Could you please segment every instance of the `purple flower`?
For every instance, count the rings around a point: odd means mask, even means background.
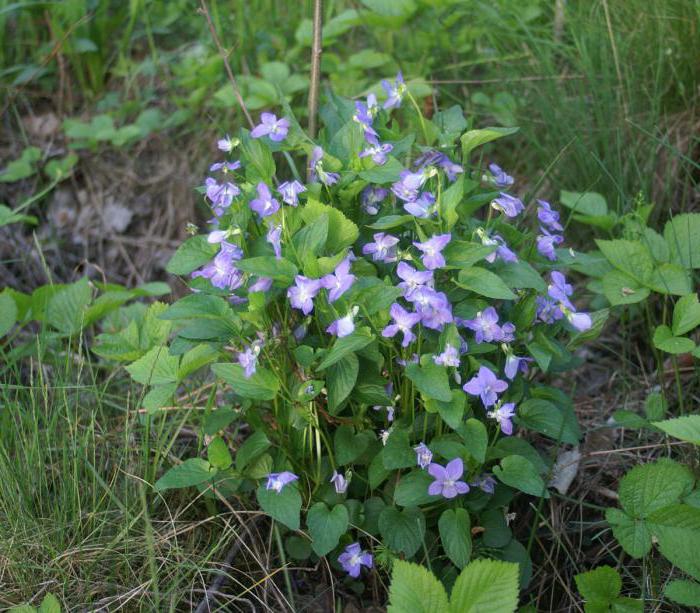
[[[408,202],[403,205],[404,210],[418,218],[427,218],[436,212],[434,204],[436,200],[434,195],[427,191],[425,191],[420,194],[416,200],[412,202]]]
[[[479,476],[471,485],[477,487],[483,491],[488,494],[493,494],[497,483],[493,476],[485,474]]]
[[[334,486],[337,494],[342,494],[346,492],[348,485],[347,479],[341,474],[334,470],[330,481]]]
[[[353,120],[360,124],[364,131],[365,135],[370,134],[377,136],[376,132],[372,127],[374,117],[367,104],[360,101],[355,101],[355,112],[353,115]]]
[[[316,279],[310,279],[302,275],[296,275],[295,280],[295,285],[288,289],[287,296],[290,300],[291,306],[302,311],[307,316],[313,309],[313,298],[317,295],[321,288],[320,280]]]
[[[429,466],[432,461],[433,454],[431,450],[426,446],[424,442],[420,442],[417,446],[413,448],[416,454],[416,460],[417,464],[422,470]]]
[[[445,498],[450,499],[455,497],[460,494],[465,494],[469,491],[469,487],[466,482],[459,480],[462,476],[464,471],[463,463],[461,458],[455,458],[449,462],[445,467],[435,463],[431,463],[428,468],[428,473],[436,480],[429,485],[428,494],[432,496],[442,495]]]
[[[287,181],[280,184],[277,191],[281,194],[283,202],[295,207],[298,205],[298,195],[306,190],[305,186],[297,180],[290,181],[292,182]]]
[[[463,167],[449,159],[449,157],[443,154],[438,164],[444,171],[448,181],[453,182],[456,180],[458,175],[464,172]]]
[[[220,251],[209,264],[192,273],[192,278],[202,277],[208,279],[214,287],[221,289],[225,289],[232,291],[241,286],[243,282],[243,273],[235,267],[235,261],[240,260],[243,254],[238,246],[223,242]]]
[[[460,363],[460,355],[459,350],[448,343],[441,354],[433,356],[433,360],[435,364],[444,366],[459,367]]]
[[[554,323],[564,317],[564,315],[558,303],[548,297],[540,296],[536,296],[536,317],[545,323],[550,324]]]
[[[393,150],[393,145],[387,143],[383,144],[379,142],[378,138],[369,132],[365,132],[365,138],[370,146],[359,153],[359,158],[370,157],[376,165],[382,165],[386,162],[388,153]]]
[[[351,312],[345,316],[334,321],[326,330],[330,334],[334,335],[340,338],[347,336],[353,333],[355,329],[354,320],[354,314]]]
[[[552,209],[550,204],[543,200],[537,200],[538,204],[537,215],[540,222],[542,224],[552,232],[562,232],[563,228],[559,221],[560,216],[558,212]]]
[[[223,161],[214,163],[209,167],[209,172],[214,172],[222,170],[224,174],[230,172],[237,170],[241,167],[240,161],[236,161],[232,162]]]
[[[387,414],[387,421],[391,423],[394,419],[395,410],[394,406],[388,406],[374,405],[373,410],[377,411],[386,410]]]
[[[395,360],[397,364],[405,368],[409,364],[419,364],[419,357],[417,353],[413,353],[410,358],[406,359],[398,358]]]
[[[207,238],[207,242],[211,244],[215,244],[220,243],[226,240],[229,236],[231,232],[224,230],[214,230],[208,234]]]
[[[477,374],[463,386],[463,390],[467,393],[474,396],[480,396],[481,400],[485,407],[494,405],[498,399],[498,393],[504,392],[508,387],[507,382],[497,379],[496,375],[487,367],[481,366]]]
[[[253,128],[249,135],[253,138],[260,138],[267,135],[272,141],[279,142],[284,140],[287,136],[290,125],[289,119],[285,118],[277,119],[276,115],[271,113],[263,112],[260,117],[261,123]]]
[[[567,283],[564,275],[558,271],[552,271],[550,277],[551,281],[548,287],[548,295],[552,298],[571,310],[575,310],[569,298],[573,293],[573,289],[572,285]]]
[[[239,364],[244,370],[244,374],[246,378],[250,378],[256,371],[257,362],[261,349],[261,342],[257,341],[248,346],[244,351],[239,352],[237,360]]]
[[[382,332],[382,336],[386,338],[394,337],[397,333],[402,332],[403,336],[402,347],[407,347],[416,337],[411,328],[419,322],[421,318],[420,314],[407,312],[402,306],[397,303],[393,303],[390,308],[390,315],[394,322],[386,326]]]
[[[503,434],[510,436],[513,432],[512,418],[514,417],[516,412],[514,403],[506,403],[494,410],[488,412],[487,416],[497,421]]]
[[[509,353],[506,358],[504,369],[504,373],[508,379],[513,380],[519,371],[525,374],[528,372],[528,362],[532,362],[532,358],[518,357],[511,353]]]
[[[271,225],[266,236],[267,242],[271,244],[275,255],[276,259],[281,259],[281,241],[282,225]]]
[[[383,105],[383,109],[391,109],[400,107],[403,97],[407,91],[401,71],[398,71],[395,81],[393,85],[386,80],[382,80],[381,84],[388,96]]]
[[[391,235],[379,232],[373,235],[374,242],[369,243],[364,245],[362,250],[363,254],[367,255],[371,254],[374,261],[382,261],[386,263],[395,261],[397,258],[397,246],[399,239]]]
[[[397,275],[402,281],[396,286],[403,290],[403,296],[410,301],[410,298],[414,291],[420,287],[427,285],[430,286],[433,282],[433,271],[419,271],[414,268],[405,262],[401,261],[397,267]]]
[[[592,320],[589,314],[581,312],[566,310],[565,314],[569,322],[574,328],[580,332],[584,332],[592,327]]]
[[[359,578],[362,566],[369,568],[373,568],[373,559],[372,554],[362,550],[359,543],[354,543],[347,546],[342,554],[338,557],[338,561],[342,567],[348,574],[351,578]]]
[[[419,190],[425,182],[425,177],[423,173],[414,173],[407,170],[401,172],[399,181],[395,182],[391,188],[396,197],[406,202],[413,202],[418,198]]]
[[[502,212],[508,217],[512,218],[515,217],[524,210],[524,206],[521,200],[506,193],[501,192],[499,197],[493,200],[491,204],[492,208]]]
[[[437,292],[429,288],[424,287],[416,291],[413,297],[415,306],[417,311],[420,315],[422,324],[431,329],[438,330],[442,330],[444,325],[453,321],[451,306],[446,295],[442,292]]]
[[[220,151],[227,152],[227,153],[233,150],[233,149],[238,143],[238,139],[232,139],[228,134],[222,139],[217,140],[217,147]]]
[[[288,471],[286,471],[279,473],[270,473],[267,475],[267,479],[266,489],[275,491],[279,494],[286,485],[299,479],[299,477],[293,473]]]
[[[254,199],[250,202],[250,208],[258,214],[261,219],[277,212],[280,207],[279,202],[273,198],[270,190],[264,182],[259,182],[256,189],[257,189],[258,198]]]
[[[328,297],[329,302],[332,303],[342,296],[353,284],[357,277],[350,272],[351,263],[349,257],[340,262],[333,273],[323,276],[320,281],[323,288],[329,290]]]
[[[497,187],[508,187],[514,183],[513,177],[509,175],[501,168],[495,163],[491,163],[489,166],[489,170],[492,175],[493,181]]]
[[[501,327],[502,336],[499,340],[506,343],[512,343],[515,339],[515,333],[516,329],[515,325],[511,322],[505,322]]]
[[[312,182],[319,180],[326,185],[330,186],[338,182],[340,178],[339,173],[327,172],[323,169],[323,158],[324,154],[323,150],[320,146],[316,146],[313,150],[310,162],[311,174],[310,178]]]
[[[447,233],[448,234],[436,235],[424,242],[414,242],[413,245],[423,252],[422,261],[427,269],[432,270],[444,267],[446,263],[444,257],[441,252],[451,240],[451,234]]]
[[[265,277],[259,277],[256,282],[249,286],[248,291],[249,293],[260,292],[267,292],[272,287],[273,281],[271,278]]]
[[[464,172],[463,168],[454,162],[444,153],[434,150],[428,150],[416,159],[415,163],[415,167],[424,170],[429,167],[439,167],[444,171],[449,181],[452,182],[456,179],[458,175]]]
[[[388,195],[388,190],[379,187],[367,186],[361,193],[361,201],[362,207],[369,215],[376,215],[379,210],[379,205]]]
[[[224,209],[229,207],[234,197],[240,195],[240,189],[234,183],[230,182],[219,183],[214,179],[209,177],[205,180],[206,196],[217,209]]]
[[[499,235],[495,234],[490,237],[481,228],[477,232],[483,245],[490,246],[496,245],[496,250],[485,257],[486,262],[492,263],[498,258],[507,263],[514,263],[518,262],[518,257],[507,245],[504,239]]]
[[[483,311],[477,313],[476,317],[472,320],[464,320],[463,325],[471,330],[475,332],[475,341],[478,343],[496,341],[501,340],[503,334],[501,328],[498,324],[498,314],[495,308],[490,306]]]
[[[559,235],[551,234],[545,229],[541,228],[543,234],[537,236],[537,251],[543,256],[552,261],[557,261],[556,246],[563,242],[563,237]]]

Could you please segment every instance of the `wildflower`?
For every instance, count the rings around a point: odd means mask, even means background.
[[[334,470],[330,481],[334,486],[337,494],[342,494],[346,492],[348,486],[348,482],[344,475],[341,474]]]
[[[311,175],[311,181],[314,182],[318,180],[328,186],[332,185],[338,182],[340,177],[338,173],[330,172],[326,172],[323,168],[323,163],[322,159],[324,154],[323,150],[320,146],[316,146],[313,150],[310,161]]]
[[[283,182],[279,185],[278,190],[282,197],[283,201],[291,206],[296,207],[298,204],[298,195],[306,190],[305,186],[297,180]]]
[[[416,461],[418,466],[423,469],[429,466],[432,461],[433,454],[431,450],[426,446],[424,442],[421,442],[420,444],[413,448],[416,454]]]
[[[271,225],[266,236],[266,241],[272,245],[276,260],[277,259],[281,259],[281,241],[282,225]]]
[[[438,163],[439,167],[444,171],[448,181],[453,182],[456,180],[458,175],[464,172],[463,167],[449,159],[449,157],[442,153],[442,156]]]
[[[259,277],[256,282],[249,286],[248,291],[249,293],[260,292],[266,292],[272,287],[273,281],[271,278],[265,277]]]
[[[208,234],[207,238],[207,242],[211,244],[215,244],[220,243],[227,239],[229,236],[229,230],[214,230]]]
[[[532,358],[518,357],[511,353],[509,353],[506,358],[504,369],[504,373],[508,379],[512,380],[516,377],[518,372],[527,373],[528,371],[528,362],[532,362]]]
[[[240,194],[240,189],[234,183],[230,182],[218,183],[215,179],[208,177],[205,181],[205,194],[215,208],[221,210],[227,208],[231,205],[233,199]],[[222,211],[216,214],[221,214]]]
[[[411,328],[419,322],[421,318],[420,314],[415,313],[411,313],[407,311],[397,303],[393,303],[390,308],[390,315],[394,323],[386,326],[382,332],[382,337],[389,338],[395,336],[399,331],[403,333],[402,347],[407,347],[416,337]]]
[[[435,364],[444,366],[459,367],[460,363],[460,355],[458,349],[450,344],[446,344],[444,351],[438,355],[433,356],[433,360]]]
[[[251,138],[260,138],[264,136],[269,136],[270,140],[277,142],[283,141],[287,136],[290,125],[289,119],[285,118],[277,119],[276,115],[271,113],[263,112],[260,117],[261,123],[254,127],[250,134]]]
[[[550,277],[551,282],[548,287],[548,295],[552,298],[570,309],[574,308],[568,297],[573,294],[573,288],[571,284],[567,283],[564,275],[558,271],[552,271]]]
[[[444,267],[446,263],[445,259],[441,252],[451,240],[451,234],[447,233],[448,234],[436,235],[424,242],[414,242],[413,245],[423,252],[422,261],[428,270],[433,270],[439,268]]]
[[[332,334],[340,338],[347,336],[353,333],[355,329],[354,320],[354,313],[350,312],[345,316],[334,321],[326,330],[330,334]]]
[[[393,85],[386,80],[381,81],[381,85],[386,92],[388,97],[383,106],[384,109],[391,109],[400,107],[403,98],[407,90],[401,71],[398,71],[395,81]]]
[[[557,261],[556,246],[563,242],[563,237],[559,235],[549,233],[546,229],[540,228],[543,234],[537,236],[536,242],[537,250],[541,255],[552,261]]]
[[[399,181],[392,184],[391,190],[396,196],[398,198],[406,202],[413,202],[418,198],[419,190],[425,182],[425,177],[423,173],[413,173],[407,170],[401,172]]]
[[[365,132],[365,138],[370,146],[359,153],[359,158],[370,157],[375,164],[382,165],[386,162],[388,153],[393,150],[393,145],[386,143],[383,144],[379,142],[378,138],[370,132]]]
[[[476,232],[484,246],[496,246],[496,250],[485,257],[486,262],[492,263],[498,258],[507,263],[513,263],[518,262],[518,257],[508,246],[503,238],[497,234],[490,236],[481,227]]]
[[[493,476],[485,474],[479,476],[476,481],[470,484],[475,487],[477,487],[483,491],[488,494],[493,494],[497,483]]]
[[[299,477],[293,473],[288,471],[286,471],[279,473],[269,473],[267,476],[266,490],[273,490],[279,494],[286,485],[299,479]]]
[[[263,182],[259,182],[256,189],[258,196],[258,198],[251,200],[249,204],[251,209],[258,214],[261,219],[274,214],[279,210],[280,206],[278,201],[273,196],[268,186]]]
[[[367,255],[371,254],[374,261],[392,262],[396,260],[396,254],[397,250],[396,246],[399,241],[399,239],[391,235],[379,232],[373,235],[374,242],[369,243],[364,245],[362,250],[363,254]]]
[[[536,317],[545,323],[550,324],[554,323],[564,317],[564,315],[558,303],[548,297],[540,296],[536,296]]]
[[[429,288],[425,288],[417,294],[421,294],[426,300],[417,300],[415,304],[417,312],[420,314],[422,324],[427,327],[436,330],[442,330],[444,325],[453,321],[451,306],[446,295],[442,292],[437,292]]]
[[[375,405],[372,409],[376,411],[386,410],[387,414],[387,421],[391,423],[394,419],[395,408],[393,406],[389,406]]]
[[[512,419],[515,415],[515,403],[507,403],[502,405],[494,410],[488,412],[487,416],[497,421],[503,434],[510,436],[513,432],[513,428]]]
[[[416,200],[412,202],[408,202],[403,205],[404,210],[418,218],[427,218],[436,213],[435,206],[436,199],[434,195],[427,191],[425,191],[420,194]]]
[[[241,167],[240,161],[229,162],[227,161],[213,163],[209,168],[209,172],[215,172],[221,170],[225,173],[235,171]]]
[[[249,346],[243,351],[238,353],[238,363],[244,370],[244,374],[246,378],[250,378],[256,371],[258,357],[260,353],[262,344],[260,341],[256,341]]]
[[[558,212],[552,209],[550,204],[546,201],[542,200],[537,200],[538,204],[537,215],[540,222],[542,224],[548,229],[553,232],[562,232],[563,228],[559,221],[560,216]]]
[[[396,363],[401,366],[405,368],[408,364],[415,364],[419,363],[419,357],[417,353],[413,353],[410,358],[406,359],[398,358],[396,359]]]
[[[396,286],[403,290],[403,296],[410,300],[410,297],[416,289],[425,285],[432,285],[433,281],[433,271],[419,271],[414,268],[405,262],[401,261],[397,267],[397,275],[402,281]]]
[[[467,393],[474,396],[480,396],[481,400],[485,407],[495,405],[498,399],[498,394],[504,392],[508,387],[507,382],[498,379],[494,373],[487,367],[481,366],[477,374],[463,386],[463,390]]]
[[[373,559],[372,554],[362,550],[359,543],[354,543],[347,546],[344,551],[338,558],[338,561],[341,565],[344,571],[346,571],[350,577],[356,578],[360,577],[361,567],[373,568]]]
[[[351,264],[349,258],[347,258],[340,262],[333,273],[323,276],[320,281],[321,286],[328,290],[328,299],[331,304],[339,298],[352,286],[356,279],[356,276],[349,272]]]
[[[232,291],[241,286],[243,282],[243,273],[235,267],[235,261],[241,259],[243,255],[242,251],[237,246],[223,242],[221,249],[211,262],[191,274],[192,278],[202,277],[208,279],[214,287],[221,289],[225,289]]]
[[[228,134],[225,137],[217,141],[217,147],[220,151],[227,152],[227,153],[233,150],[241,142],[236,138],[231,138]]]
[[[491,163],[489,166],[489,170],[492,176],[492,179],[496,186],[501,187],[508,187],[514,183],[513,177],[509,175],[501,168],[495,163]]]
[[[579,332],[584,332],[592,327],[592,320],[589,314],[585,313],[572,311],[567,309],[565,311],[565,315],[570,324]]]
[[[501,328],[498,324],[498,315],[495,308],[490,306],[483,311],[477,313],[476,317],[472,320],[462,320],[463,325],[475,332],[475,339],[476,343],[488,342],[501,340],[503,333]]]
[[[378,204],[385,200],[388,195],[388,190],[381,188],[372,186],[368,186],[362,191],[360,196],[362,207],[369,215],[376,215],[379,211]]]
[[[313,298],[317,295],[321,288],[320,280],[316,279],[310,279],[302,275],[296,275],[295,280],[295,285],[289,288],[287,293],[291,306],[302,311],[307,316],[313,309]]]
[[[512,218],[515,217],[524,210],[524,206],[521,200],[504,192],[501,192],[498,198],[494,199],[491,204],[492,208],[502,212],[508,217]]]
[[[469,487],[466,482],[459,480],[462,476],[464,471],[463,463],[461,458],[454,458],[444,467],[436,463],[431,463],[428,468],[428,473],[436,480],[428,487],[428,494],[432,496],[442,495],[445,498],[450,499],[455,497],[460,494],[465,494],[469,491]]]
[[[515,341],[515,334],[516,328],[514,324],[510,322],[505,322],[501,327],[501,338],[497,340],[499,340],[508,343]]]

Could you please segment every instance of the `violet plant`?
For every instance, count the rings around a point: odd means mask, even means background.
[[[169,347],[140,359],[129,371],[148,372],[151,388],[144,401],[153,420],[188,374],[209,364],[215,385],[199,421],[203,434],[200,453],[169,470],[156,484],[158,489],[195,486],[210,497],[248,495],[285,531],[303,530],[316,556],[328,555],[337,571],[357,579],[397,556],[432,559],[432,569],[463,568],[473,556],[501,557],[527,564],[526,550],[515,541],[504,517],[516,493],[548,497],[546,479],[551,465],[543,445],[576,444],[581,435],[567,394],[544,383],[547,373],[561,371],[578,363],[570,349],[596,332],[598,318],[579,311],[558,258],[563,235],[556,208],[544,202],[527,205],[516,195],[514,178],[492,162],[487,172],[471,161],[474,149],[507,133],[496,128],[469,130],[459,106],[424,118],[401,74],[360,103],[333,96],[320,113],[325,126],[316,141],[309,140],[287,107],[282,117],[263,112],[258,127],[219,139],[220,154],[201,190],[210,214],[210,231],[188,239],[173,256],[168,269],[186,279],[192,291],[160,316],[173,322],[175,332]],[[489,528],[473,535],[463,517]],[[527,440],[530,433],[542,434],[537,450]]]

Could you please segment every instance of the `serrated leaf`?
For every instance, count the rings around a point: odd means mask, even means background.
[[[660,429],[669,435],[684,441],[690,442],[700,447],[700,415],[688,415],[680,417],[661,421],[654,422],[653,425]]]
[[[606,520],[612,528],[613,534],[625,551],[634,558],[640,558],[647,554],[651,548],[651,536],[645,520],[632,518],[627,513],[615,508],[608,508],[606,511]]]
[[[392,578],[389,593],[389,605],[386,613],[449,613],[448,597],[443,585],[432,573],[422,566],[400,560],[396,560],[393,565]]]
[[[167,346],[158,346],[152,348],[140,358],[125,368],[135,381],[144,385],[159,385],[177,382],[180,360],[179,356],[170,355]]]
[[[674,216],[664,227],[664,238],[669,248],[672,261],[681,265],[686,269],[691,268],[695,269],[700,268],[700,213],[688,213]]]
[[[256,371],[251,377],[247,378],[243,369],[240,365],[229,363],[218,363],[211,366],[213,372],[231,386],[234,392],[240,396],[256,400],[271,400],[275,398],[279,390],[280,383],[274,373],[264,368],[258,367]]]
[[[689,492],[692,487],[693,481],[692,473],[684,466],[669,459],[661,459],[654,463],[636,466],[629,471],[621,480],[618,492],[622,508],[630,515],[634,517],[643,518],[657,510],[679,501],[683,494]]]
[[[664,591],[664,595],[668,598],[679,604],[689,607],[700,607],[700,583],[688,580],[675,579],[668,583]]]
[[[205,482],[212,478],[216,473],[217,469],[211,466],[209,462],[201,458],[190,458],[178,465],[172,467],[156,482],[155,489],[159,491],[182,488],[197,485]]]
[[[576,587],[587,602],[604,605],[608,605],[619,596],[622,586],[622,582],[619,573],[610,566],[605,565],[597,568],[591,571],[579,574],[575,576]]]
[[[692,293],[680,298],[674,307],[673,316],[672,331],[674,336],[680,336],[692,330],[700,325],[700,305],[697,293]]]
[[[92,291],[86,276],[79,281],[63,288],[49,298],[46,309],[46,322],[63,334],[77,334],[85,324],[87,310],[92,298]]]
[[[682,337],[674,336],[671,328],[665,325],[660,325],[655,329],[653,337],[654,346],[662,351],[675,355],[692,352],[695,348],[695,343],[690,339],[686,337]]]
[[[472,562],[466,566],[457,579],[452,590],[450,601],[450,613],[479,613],[483,611],[492,611],[500,613],[512,613],[516,610],[518,601],[518,583],[519,569],[518,564],[493,560],[481,559]]]

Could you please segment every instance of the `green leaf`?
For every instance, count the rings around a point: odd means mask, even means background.
[[[452,392],[450,388],[447,370],[445,367],[434,363],[431,355],[426,355],[421,358],[421,364],[411,363],[406,366],[405,371],[406,376],[412,381],[420,392],[429,398],[445,402],[452,402]]]
[[[457,285],[481,295],[491,298],[498,299],[513,300],[517,297],[507,286],[499,276],[483,268],[477,267],[472,267],[459,271]]]
[[[232,458],[226,442],[219,436],[215,436],[209,443],[207,447],[207,456],[210,464],[218,469],[224,470],[230,467],[232,463]]]
[[[389,594],[389,604],[386,613],[449,613],[448,598],[445,589],[440,581],[430,572],[422,566],[401,560],[394,560]]]
[[[350,353],[330,367],[327,373],[326,378],[328,393],[328,409],[331,415],[335,415],[337,409],[350,394],[357,380],[359,369],[359,361],[357,357],[354,353]]]
[[[596,243],[607,259],[615,268],[627,274],[642,284],[647,285],[651,278],[655,267],[653,259],[646,245],[638,241],[633,241],[620,239],[614,240],[605,240],[597,239]]]
[[[177,383],[173,382],[152,387],[144,397],[142,401],[142,405],[147,410],[149,414],[153,414],[160,408],[167,404],[171,403],[173,395],[177,388]]]
[[[126,368],[133,380],[144,385],[159,385],[177,382],[180,358],[170,354],[167,346],[156,346]]]
[[[692,293],[680,298],[674,307],[673,316],[672,331],[674,336],[680,336],[692,330],[700,325],[700,304],[696,293]]]
[[[539,398],[530,398],[519,406],[516,419],[517,423],[527,428],[546,435],[555,440],[574,445],[578,443],[580,436],[580,432],[575,418],[570,415],[552,402]]]
[[[350,425],[344,424],[337,428],[334,438],[334,444],[336,460],[339,465],[351,464],[364,453],[369,443],[369,438],[361,434],[355,434],[353,429]]]
[[[684,441],[690,442],[700,447],[700,415],[688,415],[662,421],[657,421],[652,424],[669,435]]]
[[[488,444],[488,433],[485,424],[476,418],[469,418],[462,427],[458,430],[462,438],[469,453],[477,462],[482,463],[485,461]]]
[[[168,320],[207,319],[216,319],[229,316],[232,314],[231,308],[225,298],[208,294],[199,293],[188,295],[184,297],[167,307],[165,311],[159,315],[159,319]]]
[[[332,245],[334,249],[337,253],[354,244],[359,235],[359,230],[356,224],[351,221],[339,210],[329,205],[322,204],[316,200],[309,198],[306,205],[300,210],[301,216],[308,225],[322,215],[327,213],[329,221],[327,245]]]
[[[402,476],[394,492],[394,500],[395,504],[405,507],[413,507],[434,502],[435,498],[428,494],[428,489],[433,480],[425,470],[415,470]]]
[[[260,484],[257,490],[257,497],[258,503],[264,512],[277,521],[288,527],[291,530],[298,530],[300,526],[300,515],[302,504],[302,499],[299,491],[293,482],[282,488],[281,492],[277,492],[273,489],[267,490],[264,484]]]
[[[674,216],[664,227],[664,237],[670,252],[671,260],[681,265],[687,269],[695,269],[700,268],[700,213],[688,213]]]
[[[689,272],[679,265],[672,263],[662,263],[657,266],[647,284],[655,292],[667,295],[676,295],[683,296],[691,292],[692,282]]]
[[[415,219],[413,215],[388,215],[378,219],[372,224],[366,226],[371,229],[384,230],[394,228],[405,224],[411,222]]]
[[[43,599],[36,613],[61,613],[61,606],[59,600],[52,593],[48,593]]]
[[[654,330],[653,340],[655,347],[663,351],[674,355],[693,352],[695,344],[691,339],[684,337],[680,337],[674,336],[671,328],[665,325],[661,325]]]
[[[605,565],[588,572],[582,573],[575,576],[575,580],[578,590],[587,602],[587,604],[594,604],[607,606],[619,596],[622,588],[622,582],[618,572],[610,566]]]
[[[648,297],[650,293],[649,288],[643,285],[634,278],[627,274],[618,270],[612,270],[605,275],[602,280],[603,291],[606,297],[612,306],[635,303],[640,302]]]
[[[428,400],[426,403],[426,409],[430,412],[437,411],[445,423],[453,429],[457,429],[462,423],[466,402],[466,395],[459,389],[451,389],[452,399],[448,402],[437,400]]]
[[[673,564],[696,579],[700,580],[700,559],[697,554],[700,549],[700,509],[688,505],[678,504],[665,507],[651,514],[648,519],[651,532],[656,537],[661,553]]]
[[[382,454],[384,467],[389,470],[413,467],[416,463],[416,455],[410,444],[408,431],[404,429],[396,428],[391,431]]]
[[[190,458],[178,465],[171,467],[156,483],[154,488],[158,491],[163,491],[169,489],[174,489],[183,488],[200,484],[205,482],[212,478],[217,472],[216,468],[211,466],[209,462],[201,458]]]
[[[418,9],[414,0],[361,0],[362,4],[372,11],[382,16],[391,17],[408,18]]]
[[[458,206],[462,200],[464,193],[464,181],[462,175],[454,181],[450,187],[441,194],[438,204],[440,217],[446,222],[447,229],[449,230],[455,225],[459,218],[457,211]]]
[[[341,338],[337,338],[332,347],[318,366],[317,370],[323,370],[336,363],[349,354],[358,351],[368,345],[374,338],[368,326],[356,329],[352,334]]]
[[[469,513],[464,509],[459,508],[445,510],[440,517],[438,524],[441,543],[451,561],[460,569],[464,568],[469,562],[472,550],[471,525]]]
[[[471,267],[477,262],[481,260],[494,251],[496,247],[484,245],[480,243],[453,240],[447,246],[443,252],[448,268],[467,268]]]
[[[18,312],[16,303],[11,294],[7,291],[3,291],[0,295],[0,337],[6,335],[13,327],[17,320]]]
[[[187,275],[212,260],[219,250],[219,245],[208,243],[205,235],[190,237],[177,249],[175,253],[166,266],[166,271],[172,274],[181,275]]]
[[[296,233],[292,239],[295,250],[304,261],[312,257],[321,254],[325,246],[328,235],[329,219],[327,214],[323,214],[318,217],[311,223],[307,225]]]
[[[666,459],[661,459],[654,463],[636,466],[629,471],[621,480],[618,492],[622,508],[633,517],[645,518],[650,514],[659,509],[678,502],[684,494],[691,490],[694,479],[689,469],[676,462]]]
[[[341,537],[347,531],[349,520],[348,509],[342,504],[336,504],[331,511],[323,502],[318,502],[309,509],[306,519],[312,541],[312,547],[315,553],[320,556],[324,556],[337,546]]]
[[[476,148],[482,145],[497,139],[514,134],[520,129],[516,127],[509,128],[499,127],[489,127],[482,129],[471,130],[462,135],[460,140],[462,149],[463,160],[466,160],[472,151]]]
[[[605,198],[600,194],[596,192],[578,192],[562,191],[560,195],[560,200],[562,204],[576,213],[593,217],[601,217],[608,214],[608,208]]]
[[[79,281],[60,290],[49,299],[46,310],[46,321],[60,332],[66,334],[77,334],[84,325],[87,310],[92,298],[92,291],[86,276]]]
[[[423,514],[418,508],[408,507],[400,511],[393,507],[386,507],[379,516],[379,529],[387,545],[391,550],[404,553],[408,559],[413,556],[421,547],[425,533],[425,518]]]
[[[0,204],[0,227],[14,223],[21,222],[36,225],[38,222],[37,218],[33,216],[16,213],[8,207],[6,205]]]
[[[700,607],[700,583],[688,580],[675,579],[668,583],[664,591],[664,595],[668,598],[679,604],[689,607]]]
[[[211,366],[214,373],[230,385],[235,393],[242,397],[257,400],[272,400],[277,396],[280,384],[276,376],[270,371],[259,366],[256,371],[250,378],[246,378],[242,367],[238,364],[224,363],[218,363]]]
[[[547,284],[538,272],[527,262],[522,259],[517,262],[503,262],[499,261],[492,267],[494,271],[509,288],[531,288],[543,293],[547,291]]]
[[[403,166],[396,158],[389,156],[384,164],[370,169],[359,172],[359,176],[367,182],[375,184],[380,184],[393,183],[399,180],[401,172],[405,169]]]
[[[667,409],[667,404],[662,394],[658,392],[652,392],[645,400],[645,412],[646,416],[649,421],[657,421],[663,418]]]
[[[516,610],[518,601],[518,588],[519,566],[515,563],[483,559],[473,561],[465,567],[457,579],[452,590],[450,601],[450,613],[479,613],[489,611],[501,613],[512,613]]]
[[[504,483],[509,486],[534,496],[548,498],[549,494],[546,488],[544,481],[538,473],[536,468],[525,456],[511,455],[502,459],[500,465],[494,467],[493,471],[495,476]]]
[[[606,520],[611,526],[613,534],[625,551],[634,558],[640,558],[646,555],[651,549],[651,535],[645,520],[632,518],[627,513],[615,508],[608,508],[606,511]]]
[[[286,285],[291,285],[298,270],[296,266],[290,261],[283,258],[278,259],[273,256],[260,256],[241,260],[236,263],[236,268],[253,275],[271,278],[276,281],[282,282]]]
[[[239,472],[243,472],[253,459],[259,456],[270,447],[271,443],[263,431],[259,430],[249,436],[237,451],[235,459],[236,464],[236,468]]]

